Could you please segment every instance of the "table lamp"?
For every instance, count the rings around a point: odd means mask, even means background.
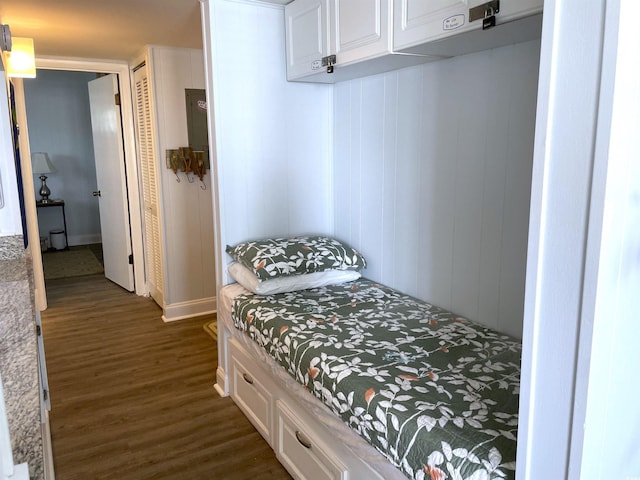
[[[41,174],[39,178],[41,179],[42,183],[39,193],[41,197],[41,203],[50,203],[49,197],[51,193],[46,183],[47,176],[43,175],[54,172],[56,171],[50,160],[47,153],[39,152],[31,154],[32,164],[32,169],[34,174]]]

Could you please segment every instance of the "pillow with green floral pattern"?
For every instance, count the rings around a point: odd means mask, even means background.
[[[300,236],[288,238],[274,238],[240,243],[232,247],[227,245],[227,253],[237,261],[255,273],[259,280],[264,280],[288,275],[305,274],[329,270],[354,270],[358,271],[366,267],[366,262],[363,256],[357,251],[339,240],[325,236]]]

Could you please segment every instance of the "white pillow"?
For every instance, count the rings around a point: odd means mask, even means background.
[[[260,281],[252,271],[238,262],[234,262],[228,266],[230,276],[246,289],[254,293],[262,295],[268,295],[295,291],[314,288],[356,280],[361,277],[360,273],[354,270],[328,270],[306,274],[290,275]]]

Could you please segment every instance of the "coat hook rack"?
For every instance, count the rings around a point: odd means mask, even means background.
[[[190,147],[182,147],[175,149],[166,149],[166,166],[175,173],[178,184],[180,180],[179,172],[184,172],[186,176],[188,183],[194,183],[196,175],[202,183],[201,188],[206,189],[206,185],[203,180],[209,166],[208,156],[206,151],[195,151]]]

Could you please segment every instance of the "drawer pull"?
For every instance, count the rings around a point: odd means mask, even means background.
[[[242,375],[245,382],[251,385],[253,385],[254,382],[251,376],[246,373],[243,373]]]
[[[296,430],[295,434],[296,438],[300,444],[304,447],[308,449],[311,449],[312,447],[311,443],[306,439],[305,439],[303,434],[300,431]]]

